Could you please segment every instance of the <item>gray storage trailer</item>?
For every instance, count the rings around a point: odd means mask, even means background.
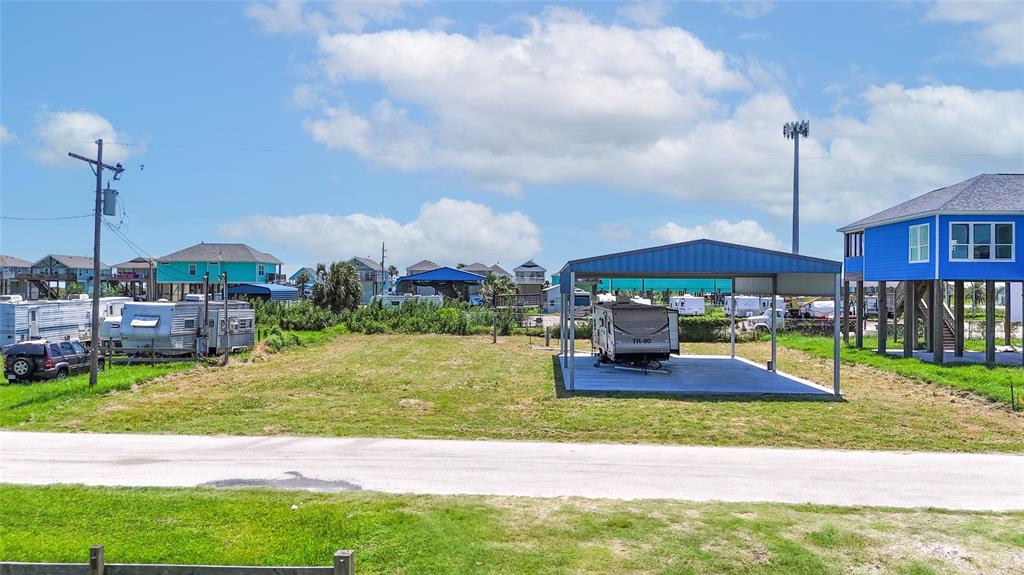
[[[255,312],[246,301],[227,300],[230,332],[224,336],[224,301],[209,301],[209,317],[205,317],[206,305],[201,301],[157,302],[130,303],[124,306],[118,329],[121,351],[130,355],[156,355],[167,356],[214,353],[222,353],[224,345],[230,345],[232,352],[253,347],[255,327]]]

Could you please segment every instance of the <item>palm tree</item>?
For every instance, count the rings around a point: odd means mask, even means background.
[[[396,266],[392,265],[390,265],[387,270],[388,273],[391,278],[395,278],[400,274],[399,270]]]
[[[972,311],[971,318],[976,317],[977,309],[979,302],[984,303],[985,299],[985,287],[983,282],[970,282],[967,286],[967,291],[971,298],[972,304]]]
[[[295,284],[299,289],[299,295],[300,299],[304,299],[306,290],[306,286],[309,282],[310,279],[308,274],[303,268],[298,274],[296,278]]]
[[[312,299],[317,306],[329,308],[332,312],[337,313],[343,310],[353,310],[357,308],[362,296],[362,287],[357,273],[354,267],[345,262],[334,262],[328,266],[322,263],[317,265],[316,274],[316,282],[313,288]]]
[[[511,278],[503,275],[499,276],[490,272],[482,282],[480,292],[485,301],[493,301],[498,298],[504,296],[512,295],[518,293],[518,288]]]
[[[460,262],[459,264],[458,262],[456,268],[461,270],[462,269],[468,266],[467,265],[467,264]]]

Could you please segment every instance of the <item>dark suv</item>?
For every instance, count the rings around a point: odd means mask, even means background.
[[[38,379],[64,379],[71,375],[89,371],[89,352],[79,341],[67,341],[55,342],[47,340],[32,340],[10,345],[4,351],[4,370],[6,379],[10,381]]]

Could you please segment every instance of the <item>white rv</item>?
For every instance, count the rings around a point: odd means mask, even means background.
[[[817,300],[812,302],[808,303],[801,307],[801,316],[805,318],[814,319],[827,319],[832,317],[835,311],[834,300]]]
[[[434,305],[438,307],[442,306],[444,302],[444,298],[441,294],[431,295],[405,294],[379,294],[371,297],[371,303],[377,301],[381,302],[382,306],[387,308],[396,307],[400,307],[408,303],[417,303]]]
[[[699,296],[683,295],[679,296],[669,296],[669,307],[676,310],[681,316],[698,316],[705,315],[706,311],[704,298]]]
[[[729,297],[725,297],[725,313],[728,315],[733,315],[737,317],[749,317],[761,314],[771,309],[772,305],[772,297],[766,297],[743,295],[737,295],[733,298]],[[776,309],[786,310],[785,300],[780,296],[775,296]],[[735,300],[735,308],[731,307],[733,299]]]
[[[66,340],[75,339],[86,341],[91,339],[92,304],[91,299],[57,300],[25,300],[13,297],[7,301],[0,301],[0,346],[5,346],[32,338],[44,338],[52,340]],[[132,300],[127,297],[100,297],[100,321],[109,316],[119,315],[123,306]]]
[[[678,315],[676,310],[665,307],[631,303],[602,304],[595,306],[593,316],[593,342],[599,353],[598,362],[626,363],[645,366],[668,358],[671,353],[679,352]]]
[[[205,306],[203,301],[147,302],[130,303],[124,306],[119,327],[121,347],[125,353],[139,355],[158,355],[167,356],[216,353],[223,351],[222,345],[230,345],[232,351],[250,348],[254,342],[255,312],[247,302],[236,300],[228,300],[228,317],[230,324],[230,332],[225,341],[223,322],[225,301],[209,301],[209,317],[205,317]],[[200,331],[205,323],[206,331]]]

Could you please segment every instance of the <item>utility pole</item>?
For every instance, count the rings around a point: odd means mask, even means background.
[[[223,365],[226,366],[228,364],[230,351],[230,327],[228,311],[228,276],[227,272],[222,272],[222,282],[223,293],[222,302],[224,306],[223,322],[224,326],[224,334],[223,341],[219,341],[218,345],[223,344]]]
[[[809,134],[809,121],[797,121],[795,122],[789,122],[784,125],[783,133],[785,138],[794,140],[793,196],[792,241],[792,254],[799,254],[799,142],[800,136],[807,137]]]
[[[209,326],[210,321],[209,316],[209,281],[210,279],[208,271],[204,273],[203,284],[204,312],[202,318],[203,323],[201,333],[205,341],[205,353],[208,354],[210,341]]]
[[[97,146],[97,158],[93,160],[77,154],[68,152],[70,157],[86,162],[93,168],[96,176],[94,211],[93,283],[91,323],[90,368],[89,386],[93,386],[97,383],[98,369],[98,357],[100,320],[99,308],[101,292],[100,246],[101,242],[101,227],[103,192],[102,178],[104,169],[114,172],[114,180],[118,179],[123,170],[120,164],[113,166],[106,165],[102,162],[103,150],[103,140],[99,139],[95,142]]]
[[[382,240],[381,260],[380,265],[380,270],[381,294],[385,293],[384,292],[385,284],[385,263],[384,265],[386,249],[385,248],[385,244]],[[376,281],[375,283],[375,292],[376,290]]]

